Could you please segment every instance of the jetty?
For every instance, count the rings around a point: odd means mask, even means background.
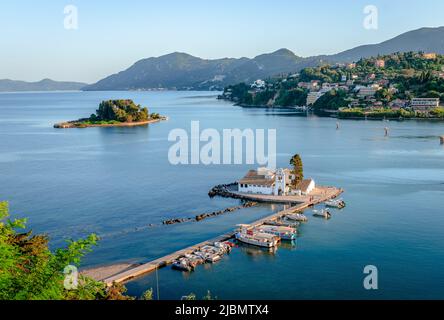
[[[310,207],[338,197],[345,190],[334,187],[327,187],[317,186],[313,192],[309,195],[301,196],[278,197],[286,199],[278,199],[274,196],[246,194],[240,194],[237,192],[233,192],[234,198],[241,198],[260,202],[291,203],[291,207],[268,216],[251,223],[251,227],[258,227],[268,222],[277,221],[286,215],[300,212]],[[101,278],[91,269],[83,271],[82,274],[85,274],[110,286],[114,283],[124,283],[133,279],[147,274],[172,264],[176,260],[201,248],[207,245],[211,245],[217,242],[223,242],[234,238],[235,233],[234,231],[197,244],[175,252],[166,256],[157,259],[128,269],[128,268],[114,274],[111,274],[107,277]],[[112,270],[113,266],[107,267],[100,267],[101,274],[107,274],[106,268]]]

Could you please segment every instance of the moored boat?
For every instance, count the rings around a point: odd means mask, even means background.
[[[286,217],[287,219],[299,222],[307,222],[308,220],[308,219],[305,215],[298,213],[296,214],[290,214],[286,215]]]
[[[296,239],[297,234],[296,229],[288,227],[280,226],[276,226],[262,225],[262,226],[255,228],[260,232],[271,234],[279,237],[283,240],[287,240],[291,241],[295,239]]]
[[[326,202],[325,203],[326,207],[328,207],[340,209],[344,208],[346,206],[345,201],[342,200],[342,199],[339,199],[335,200],[330,200]]]
[[[287,227],[296,228],[300,226],[300,222],[294,221],[290,221],[283,219],[281,220],[274,220],[276,221],[269,220],[264,223],[265,225],[276,226],[282,226]]]
[[[221,256],[217,254],[215,254],[207,253],[206,256],[206,262],[213,263],[217,262],[217,261],[221,260]]]
[[[217,249],[218,248],[223,251],[224,254],[227,254],[231,252],[232,248],[232,247],[225,242],[215,242],[214,245]]]
[[[172,265],[172,268],[177,270],[190,272],[190,271],[194,270],[194,267],[191,265],[190,264],[187,259],[183,258],[180,259],[175,261],[174,261]]]
[[[238,241],[248,244],[261,247],[271,248],[277,246],[280,240],[280,237],[272,234],[260,232],[255,232],[250,226],[246,225],[240,225],[240,229],[236,232],[235,237]]]
[[[313,216],[317,217],[321,217],[326,219],[330,219],[331,218],[331,214],[327,209],[324,209],[320,210],[313,210]]]
[[[196,266],[201,264],[205,263],[205,259],[197,255],[193,254],[185,254],[185,258],[188,259],[189,262],[196,265]]]

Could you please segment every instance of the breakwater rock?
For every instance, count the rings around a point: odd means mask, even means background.
[[[179,218],[166,220],[161,223],[164,225],[171,225],[183,223],[193,221],[198,222],[206,219],[211,217],[215,217],[221,215],[234,212],[241,209],[253,207],[257,205],[259,203],[248,201],[239,206],[232,207],[221,210],[208,213],[204,213],[196,216],[192,218]]]
[[[234,182],[234,183],[218,185],[214,187],[210,190],[208,194],[210,198],[214,198],[214,197],[218,196],[226,198],[233,198],[242,199],[242,197],[232,193],[233,188],[237,187],[238,182]]]

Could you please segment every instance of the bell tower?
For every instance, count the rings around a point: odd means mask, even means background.
[[[275,180],[275,184],[273,192],[275,196],[284,195],[286,195],[286,177],[285,173],[283,169],[279,169],[276,171]]]

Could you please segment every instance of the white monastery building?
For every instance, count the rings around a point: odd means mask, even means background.
[[[291,195],[309,195],[316,187],[314,179],[306,179],[301,182],[293,189],[292,184],[295,175],[291,174],[291,169],[282,169],[273,170],[266,168],[259,168],[256,170],[251,170],[238,182],[238,191],[242,193],[280,196]]]

